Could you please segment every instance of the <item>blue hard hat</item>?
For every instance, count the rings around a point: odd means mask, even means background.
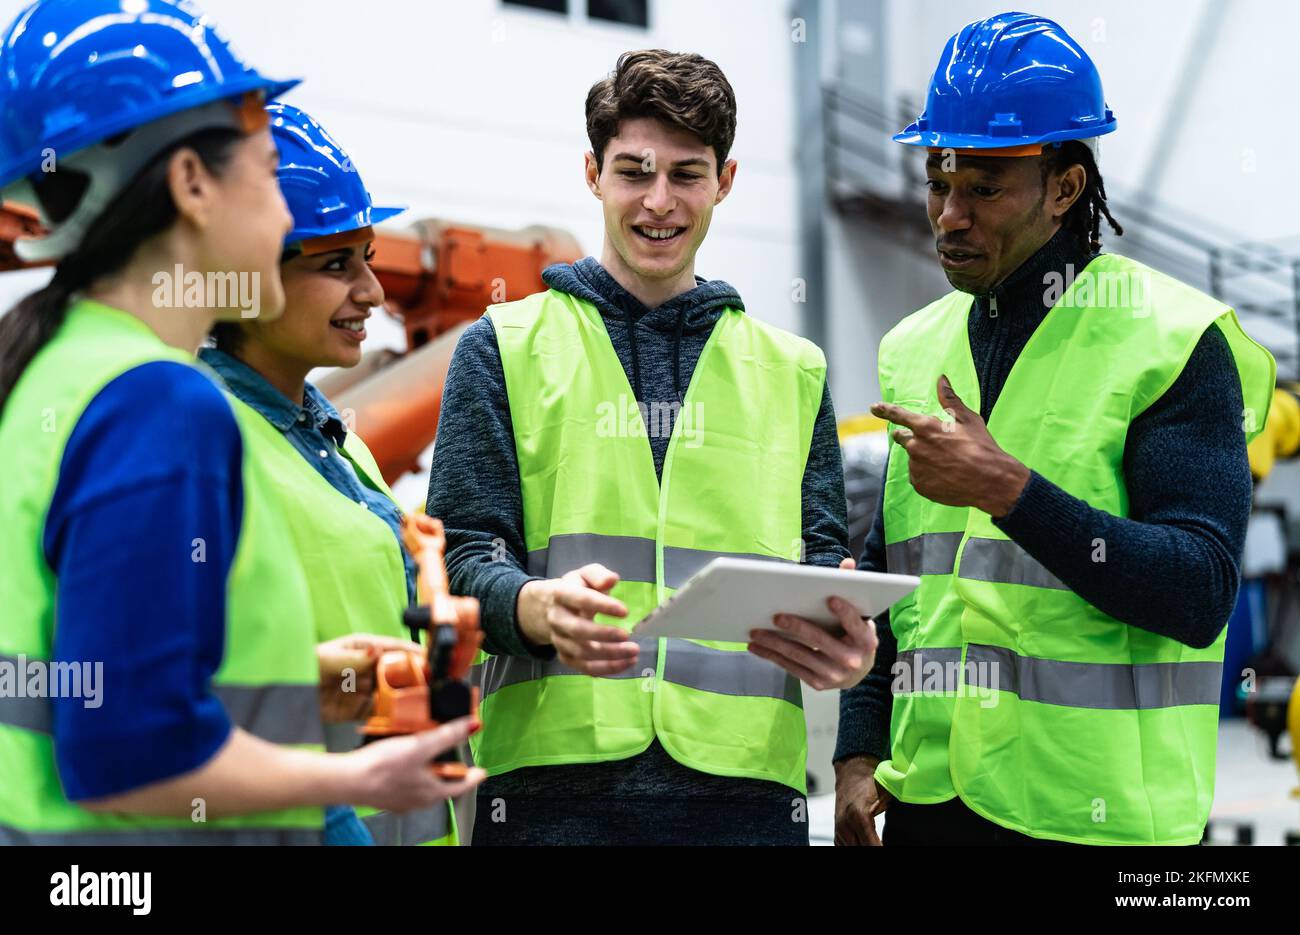
[[[297,84],[298,80],[276,81],[261,74],[243,60],[212,21],[189,0],[37,0],[19,15],[0,38],[0,187],[38,171],[51,151],[58,160],[148,123],[222,99],[237,98],[254,91],[270,100]]]
[[[949,148],[1000,149],[1093,138],[1116,130],[1116,120],[1105,102],[1099,73],[1085,51],[1057,23],[1038,15],[1009,12],[969,24],[948,41],[930,83],[924,113],[893,140],[907,145]]]
[[[278,176],[280,187],[293,219],[293,228],[285,239],[285,246],[371,227],[404,211],[405,207],[375,207],[368,191],[347,154],[332,136],[310,115],[291,105],[277,103],[268,106],[272,135],[281,155]]]

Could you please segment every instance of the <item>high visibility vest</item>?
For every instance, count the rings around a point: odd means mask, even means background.
[[[53,648],[57,582],[43,555],[43,527],[57,482],[65,445],[86,406],[107,383],[128,370],[153,361],[193,362],[192,358],[166,346],[145,324],[127,313],[82,300],[68,308],[66,320],[52,340],[38,352],[18,382],[0,420],[0,516],[0,566],[5,569],[5,612],[0,617],[0,660],[49,663]],[[235,725],[267,741],[320,750],[323,742],[318,697],[319,674],[307,581],[280,516],[258,436],[245,411],[235,407],[243,441],[243,510],[235,556],[228,578],[225,653],[211,684]],[[50,700],[0,696],[0,843],[19,844],[320,844],[323,827],[322,808],[300,807],[234,817],[164,818],[89,812],[68,800],[61,789],[54,756]],[[109,704],[115,692],[131,692],[131,685],[103,685]]]
[[[308,578],[317,638],[321,642],[359,632],[407,639],[401,620],[407,601],[406,578],[401,548],[385,520],[341,493],[312,466],[275,425],[238,400],[235,406],[245,408],[271,480],[271,491],[280,506],[287,529]],[[456,844],[451,802],[399,815],[364,806],[355,809],[378,845],[419,844]],[[370,452],[356,432],[349,432],[341,450],[362,483],[393,498]],[[347,752],[360,744],[359,723],[326,724],[327,748],[332,752]]]
[[[1196,843],[1201,835],[1212,800],[1224,635],[1208,648],[1196,649],[1116,620],[1090,605],[998,529],[984,511],[934,504],[910,486],[907,450],[891,443],[883,501],[888,571],[921,576],[917,590],[890,609],[891,625],[898,641],[891,728],[891,758],[878,765],[877,778],[897,799],[929,804],[959,796],[972,810],[1002,826],[1036,837],[1087,843]],[[1206,329],[1216,325],[1227,339],[1239,372],[1244,402],[1243,429],[1251,437],[1265,424],[1275,373],[1273,358],[1242,331],[1232,310],[1210,297],[1120,255],[1096,257],[1054,304],[1017,359],[988,419],[988,431],[1006,452],[1092,507],[1123,517],[1130,512],[1122,462],[1129,425],[1173,384]],[[980,411],[979,384],[967,337],[971,295],[954,292],[901,321],[880,343],[880,381],[884,400],[947,420],[935,394],[941,373],[970,409]],[[1096,542],[1092,559],[1105,561],[1105,543]]]
[[[597,622],[629,629],[714,557],[725,555],[794,561],[801,556],[803,474],[825,380],[825,360],[816,346],[731,309],[723,310],[701,354],[670,437],[660,480],[645,433],[667,430],[664,410],[648,407],[644,418],[597,309],[589,302],[553,290],[489,309],[502,360],[519,466],[528,569],[549,579],[597,561],[621,576],[611,595],[628,605],[626,619],[597,617]],[[616,760],[639,754],[657,738],[676,761],[706,773],[771,780],[805,791],[806,733],[800,682],[737,643],[660,639],[641,642],[641,657],[632,669],[615,677],[589,677],[559,663],[514,656],[481,657],[482,730],[472,741],[476,762],[495,775],[523,766]]]

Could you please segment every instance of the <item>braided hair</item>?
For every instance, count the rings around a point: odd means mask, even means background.
[[[1045,145],[1041,158],[1041,171],[1044,185],[1050,174],[1061,172],[1076,164],[1085,169],[1086,179],[1083,191],[1062,220],[1062,226],[1071,233],[1094,254],[1101,250],[1101,223],[1103,218],[1117,236],[1123,236],[1123,228],[1113,217],[1108,206],[1104,183],[1091,149],[1081,141],[1073,140],[1057,146]]]

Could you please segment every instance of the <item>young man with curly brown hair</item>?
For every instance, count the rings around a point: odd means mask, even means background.
[[[750,644],[631,639],[628,630],[712,558],[730,554],[838,567],[848,557],[843,479],[823,354],[815,345],[750,317],[732,285],[695,276],[695,256],[734,180],[735,92],[717,65],[698,55],[651,50],[627,53],[587,95],[586,183],[602,206],[606,229],[600,256],[546,269],[548,291],[492,308],[463,335],[449,368],[427,508],[447,523],[452,589],[480,598],[487,636],[479,673],[484,728],[474,745],[476,761],[492,774],[479,797],[473,843],[655,843],[806,844],[806,738],[800,678],[816,688],[852,686],[870,669],[875,643],[873,626],[845,604],[839,611],[846,633],[838,640],[798,619],[777,618],[777,629],[756,631]]]

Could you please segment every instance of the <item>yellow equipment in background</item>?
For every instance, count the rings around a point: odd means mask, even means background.
[[[1264,429],[1248,446],[1248,456],[1252,474],[1257,482],[1269,474],[1277,460],[1291,457],[1300,452],[1300,383],[1282,383],[1276,388],[1268,420]]]
[[[1257,483],[1269,474],[1278,460],[1294,457],[1300,454],[1300,384],[1282,381],[1276,389],[1268,420],[1264,429],[1248,446],[1248,456],[1252,474]],[[1300,679],[1296,680],[1288,703],[1287,726],[1291,741],[1291,754],[1300,771]],[[1300,786],[1292,793],[1300,798]]]
[[[1288,716],[1288,728],[1291,739],[1293,759],[1296,761],[1297,769],[1300,770],[1300,680],[1298,678],[1289,703]],[[1292,793],[1294,797],[1300,798],[1300,785]]]

